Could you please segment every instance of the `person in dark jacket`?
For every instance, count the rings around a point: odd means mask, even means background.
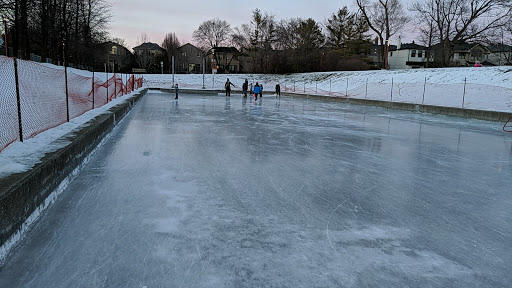
[[[280,85],[278,82],[275,87],[275,89],[276,97],[280,97]]]
[[[175,84],[175,92],[176,94],[175,99],[178,99],[178,95],[179,89],[178,88],[178,84]]]
[[[243,97],[245,98],[247,97],[248,87],[248,81],[246,78],[245,81],[242,86],[243,93]]]
[[[225,84],[225,88],[226,96],[230,96],[231,88],[231,84],[234,88],[236,86],[228,80],[230,79],[228,77],[227,80]]]

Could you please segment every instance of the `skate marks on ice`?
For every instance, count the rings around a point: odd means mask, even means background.
[[[384,225],[369,225],[369,223],[358,220],[358,213],[364,213],[364,208],[346,200],[332,211],[326,223],[325,232],[329,247],[325,250],[331,249],[335,253],[328,253],[330,260],[334,261],[333,258],[339,258],[343,264],[343,269],[347,275],[347,283],[343,283],[350,287],[357,287],[369,285],[391,285],[395,284],[399,286],[405,283],[420,285],[425,282],[442,284],[443,283],[472,283],[472,278],[477,277],[470,268],[463,266],[432,251],[415,249],[408,247],[411,242],[412,232],[408,229]],[[345,219],[347,215],[351,215],[350,220]],[[346,220],[334,220],[338,218]]]

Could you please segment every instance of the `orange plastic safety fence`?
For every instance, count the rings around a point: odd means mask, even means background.
[[[132,75],[113,74],[106,82],[97,77],[84,76],[74,73],[68,68],[67,73],[67,85],[68,95],[66,103],[66,70],[62,67],[50,67],[33,62],[4,57],[0,57],[0,152],[10,144],[20,140],[19,133],[20,133],[18,108],[17,100],[14,61],[17,61],[22,131],[23,139],[27,139],[66,122],[68,108],[70,119],[77,117],[94,108],[100,107],[116,98],[128,94],[142,86],[142,78],[136,78]]]
[[[13,59],[5,57],[0,57],[0,71],[2,71],[0,75],[0,151],[11,143],[19,140],[19,132],[18,117],[15,80],[14,65]]]

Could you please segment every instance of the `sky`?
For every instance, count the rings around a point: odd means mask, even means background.
[[[110,27],[111,37],[124,39],[128,48],[133,48],[138,42],[142,33],[147,34],[152,42],[160,45],[167,33],[175,33],[182,44],[193,43],[192,34],[202,22],[215,18],[227,21],[233,28],[250,23],[253,9],[259,8],[264,14],[266,12],[275,16],[277,20],[293,18],[312,18],[318,22],[323,22],[339,9],[346,6],[352,11],[356,11],[355,0],[314,0],[279,1],[271,0],[247,1],[224,0],[218,1],[195,0],[191,1],[147,0],[143,1],[137,0],[106,0],[112,4],[112,19]],[[409,34],[405,30],[403,34]],[[404,39],[410,41],[414,39]]]

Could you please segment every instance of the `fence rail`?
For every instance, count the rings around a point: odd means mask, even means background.
[[[83,72],[92,75],[88,76],[80,75],[63,67],[53,68],[30,61],[21,60],[14,58],[0,57],[0,152],[13,142],[31,138],[42,132],[62,124],[95,108],[101,107],[113,99],[128,94],[142,86],[142,78],[134,75],[120,74],[107,74],[104,82],[93,73]]]

